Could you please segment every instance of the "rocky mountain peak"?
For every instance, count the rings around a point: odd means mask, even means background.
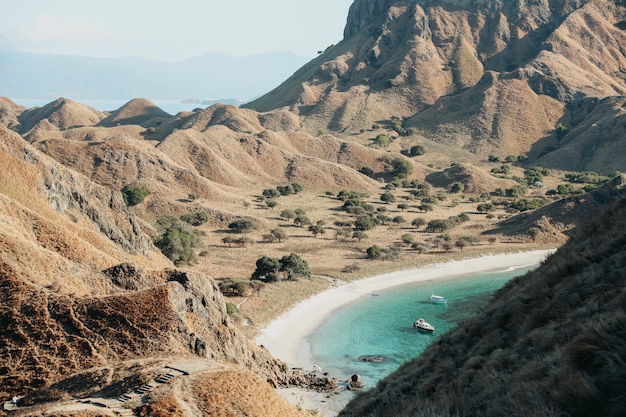
[[[559,153],[553,160],[563,157],[555,130],[556,126],[565,126],[577,135],[568,135],[568,142],[578,142],[569,150],[578,154],[590,145],[579,143],[592,140],[582,129],[573,129],[577,124],[594,125],[589,120],[584,121],[571,114],[581,102],[626,95],[626,56],[621,45],[626,44],[626,35],[623,30],[626,12],[620,2],[593,0],[488,1],[452,0],[375,1],[357,0],[351,6],[342,41],[308,64],[273,91],[246,106],[263,112],[287,106],[305,118],[303,129],[311,133],[322,129],[342,134],[363,131],[386,120],[401,119],[405,128],[411,128],[422,137],[486,156],[495,151],[513,155],[526,154],[537,159],[555,151]],[[588,160],[577,169],[594,169],[602,164],[580,155],[580,159]],[[607,172],[622,168],[612,163]]]

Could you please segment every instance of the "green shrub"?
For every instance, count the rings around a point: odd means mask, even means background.
[[[381,147],[386,147],[391,144],[392,140],[392,138],[386,134],[382,133],[381,132],[374,140],[374,144]]]
[[[259,280],[267,282],[274,282],[284,277],[291,281],[296,281],[300,277],[311,278],[311,272],[308,263],[297,254],[293,253],[289,255],[284,256],[280,259],[264,256],[260,258],[256,261],[256,269],[250,278],[254,280]]]
[[[228,302],[226,302],[226,310],[228,315],[230,316],[234,314],[239,312],[238,308],[237,307],[234,303]]]
[[[148,190],[142,187],[125,186],[121,191],[124,201],[127,206],[134,206],[143,202],[146,196],[147,196],[151,193]]]
[[[229,229],[230,229],[238,233],[245,234],[252,231],[257,229],[258,227],[256,223],[253,220],[240,218],[232,222],[228,225]]]
[[[190,213],[180,216],[181,220],[194,226],[199,226],[209,221],[210,217],[209,213],[205,212],[198,212],[194,213]]]
[[[197,259],[194,249],[198,246],[200,240],[197,232],[193,229],[191,225],[176,217],[169,216],[158,220],[156,226],[159,234],[154,240],[155,246],[160,249],[162,253],[177,265],[196,263]]]
[[[424,147],[420,145],[415,145],[410,148],[409,153],[410,156],[418,156],[422,155],[426,153],[426,151]]]

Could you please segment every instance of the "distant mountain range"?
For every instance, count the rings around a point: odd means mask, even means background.
[[[270,53],[244,57],[235,57],[217,53],[209,53],[171,64],[136,57],[118,58],[95,58],[83,56],[55,55],[9,52],[0,52],[0,95],[15,98],[32,98],[55,99],[59,97],[69,97],[82,99],[127,100],[137,97],[144,97],[152,99],[191,99],[200,100],[233,99],[246,101],[270,91],[308,61],[308,57],[299,57],[287,52]]]

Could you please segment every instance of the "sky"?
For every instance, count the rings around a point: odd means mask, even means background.
[[[342,40],[344,28],[352,0],[11,0],[4,5],[0,18],[0,50],[15,50],[26,52],[103,57],[118,57],[137,56],[165,62],[173,62],[210,52],[216,52],[239,57],[275,52],[290,52],[301,57],[313,57],[321,50]]]

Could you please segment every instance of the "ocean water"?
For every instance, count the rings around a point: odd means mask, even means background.
[[[497,290],[513,277],[523,274],[533,268],[523,267],[504,271],[483,272],[479,275],[469,275],[443,280],[421,282],[371,294],[368,298],[346,306],[338,311],[309,337],[312,363],[340,381],[347,380],[351,375],[359,374],[366,387],[373,388],[380,379],[390,374],[404,363],[418,356],[432,343],[463,319],[475,315]],[[434,334],[426,334],[413,328],[413,324],[420,317],[435,327]],[[441,305],[429,303],[427,298],[433,293],[448,298],[448,303]],[[382,362],[363,362],[360,357],[370,355],[384,358]]]

